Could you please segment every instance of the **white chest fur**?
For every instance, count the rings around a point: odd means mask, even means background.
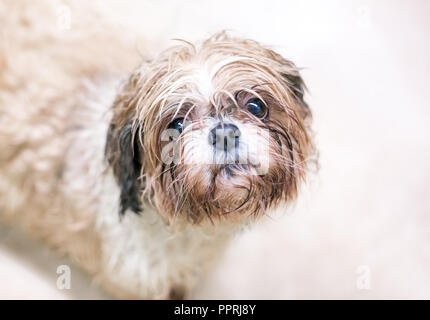
[[[100,239],[100,269],[97,273],[99,280],[118,296],[130,297],[167,298],[172,291],[186,293],[192,288],[201,273],[209,266],[237,229],[237,225],[220,223],[215,226],[210,223],[194,226],[178,219],[169,225],[155,209],[147,204],[140,215],[128,211],[123,215],[119,215],[119,203],[120,189],[104,156],[107,129],[110,121],[110,106],[119,82],[114,80],[91,86],[89,94],[82,98],[81,105],[77,112],[77,122],[84,128],[70,134],[70,147],[68,153],[68,169],[64,178],[68,196],[79,208],[79,203],[88,209],[88,203],[93,204],[95,217],[95,231]]]
[[[160,298],[169,296],[171,290],[189,291],[203,271],[210,265],[234,233],[235,227],[222,225],[213,226],[209,224],[196,226],[179,224],[172,226],[167,225],[157,212],[149,206],[145,206],[142,213],[138,215],[132,212],[128,212],[121,218],[118,213],[118,203],[119,189],[110,172],[105,178],[103,197],[104,208],[100,211],[97,222],[102,242],[103,259],[102,263],[105,275],[117,285],[126,287],[142,297]]]

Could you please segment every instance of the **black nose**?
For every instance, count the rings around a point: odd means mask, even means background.
[[[225,152],[239,148],[239,142],[240,132],[237,126],[233,124],[228,124],[220,123],[214,128],[210,131],[209,138],[209,143],[215,147],[216,149],[225,151]]]

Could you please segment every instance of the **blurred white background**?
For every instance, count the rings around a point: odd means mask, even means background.
[[[174,37],[192,41],[204,38],[221,29],[232,30],[233,34],[251,38],[270,46],[303,69],[302,73],[309,90],[307,100],[314,113],[314,128],[317,146],[320,152],[320,170],[305,187],[296,205],[238,236],[219,264],[204,280],[195,293],[194,298],[272,299],[299,298],[430,298],[430,88],[430,1],[407,1],[385,0],[314,1],[230,0],[205,1],[193,0],[185,1],[151,0],[136,2],[108,0],[99,3],[116,22],[136,31],[136,48],[145,55],[152,55],[171,44]],[[57,258],[40,246],[5,229],[0,229],[0,298],[102,298],[106,296],[95,288],[87,277],[72,267],[72,290],[59,291],[56,287],[56,267],[65,261]]]

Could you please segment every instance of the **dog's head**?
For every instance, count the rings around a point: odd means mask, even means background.
[[[197,46],[184,42],[167,50],[155,60],[144,64],[134,72],[119,93],[114,104],[114,113],[108,136],[107,155],[121,189],[121,214],[128,209],[139,213],[143,201],[150,200],[162,214],[169,218],[184,217],[195,223],[208,219],[248,215],[255,216],[283,201],[294,199],[297,193],[299,183],[304,177],[307,161],[313,150],[313,146],[309,132],[311,113],[303,98],[304,84],[295,65],[278,54],[254,41],[231,38],[221,32]]]

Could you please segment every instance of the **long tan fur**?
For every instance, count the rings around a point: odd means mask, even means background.
[[[222,32],[196,45],[181,41],[150,62],[141,62],[132,42],[119,27],[109,22],[97,5],[80,1],[72,2],[69,7],[75,17],[73,28],[65,30],[58,27],[58,4],[48,1],[6,1],[0,3],[0,218],[5,223],[17,225],[71,257],[116,297],[151,298],[186,297],[195,285],[201,274],[213,261],[239,228],[282,202],[294,199],[314,151],[310,131],[310,111],[303,99],[304,85],[294,64],[254,41],[233,38]],[[205,136],[216,119],[233,122],[242,130],[244,144],[260,143],[269,145],[270,167],[266,175],[251,175],[248,166],[232,166],[227,173],[225,166],[204,163],[190,151],[206,154],[207,140],[187,146],[187,137],[193,130]],[[162,160],[162,133],[178,115],[191,122],[181,136],[181,162],[166,168]],[[246,111],[245,104],[252,98],[259,98],[270,112],[266,119],[258,119]],[[265,140],[253,131],[256,127],[270,132]]]

